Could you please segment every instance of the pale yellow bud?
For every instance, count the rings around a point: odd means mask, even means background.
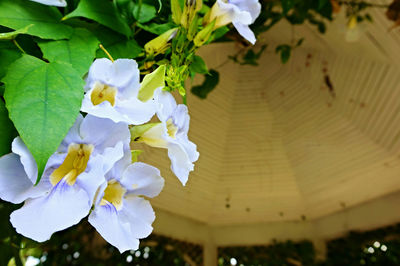
[[[147,54],[150,55],[156,55],[162,53],[164,53],[167,48],[169,47],[169,43],[168,42],[173,38],[174,38],[178,30],[178,28],[174,28],[169,30],[152,40],[147,43],[146,43],[144,47]]]

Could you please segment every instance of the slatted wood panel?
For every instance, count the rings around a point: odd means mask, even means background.
[[[230,62],[217,69],[221,72],[221,82],[205,101],[189,94],[188,101],[191,118],[190,139],[196,143],[201,155],[186,187],[182,186],[169,170],[169,161],[165,151],[145,147],[144,160],[160,168],[166,179],[166,187],[159,197],[152,200],[154,207],[212,225],[221,225],[309,219],[321,217],[351,206],[400,190],[400,52],[400,30],[386,31],[392,24],[384,17],[383,10],[372,11],[376,23],[367,26],[363,36],[358,43],[345,43],[343,29],[344,19],[329,27],[327,35],[320,37],[311,26],[297,27],[298,35],[306,38],[304,46],[294,52],[289,64],[282,66],[277,56],[273,52],[273,45],[291,40],[291,30],[284,23],[261,38],[270,42],[271,47],[263,56],[259,67],[238,66]],[[219,44],[202,50],[209,66],[216,67],[224,63],[228,55],[234,53],[238,48],[231,44]],[[332,81],[335,97],[329,90],[324,81],[324,68]]]

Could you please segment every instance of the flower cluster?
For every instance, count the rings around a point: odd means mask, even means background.
[[[39,183],[35,186],[38,170],[35,160],[19,136],[12,142],[12,153],[0,157],[0,198],[15,204],[24,202],[23,206],[11,214],[10,221],[19,233],[27,237],[40,242],[48,240],[53,233],[67,228],[78,223],[87,215],[90,224],[111,244],[117,247],[121,252],[138,248],[139,239],[147,237],[151,232],[155,214],[149,202],[144,197],[152,198],[160,193],[165,183],[158,169],[133,158],[130,147],[136,142],[142,142],[154,147],[167,148],[172,170],[184,185],[188,179],[188,175],[199,155],[194,144],[188,140],[189,118],[187,107],[181,104],[176,104],[174,97],[162,88],[149,88],[140,84],[140,75],[137,63],[131,59],[120,59],[113,61],[104,58],[95,60],[90,69],[86,79],[85,94],[81,109],[84,115],[80,115],[63,140],[58,149],[49,159]],[[148,123],[156,113],[159,120],[155,123]]]

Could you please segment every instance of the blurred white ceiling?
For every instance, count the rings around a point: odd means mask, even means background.
[[[319,35],[314,28],[307,25],[295,28],[295,38],[306,37],[303,46],[295,50],[288,64],[283,66],[274,52],[275,44],[290,43],[292,34],[291,26],[282,23],[259,39],[258,47],[266,41],[269,45],[258,66],[241,66],[230,61],[226,63],[227,57],[240,49],[233,44],[217,44],[204,48],[201,52],[210,68],[220,67],[220,84],[204,101],[189,93],[188,102],[191,118],[190,139],[197,144],[201,156],[185,188],[169,170],[170,163],[166,151],[145,147],[144,160],[158,167],[166,179],[165,190],[151,202],[156,208],[211,225],[226,225],[280,221],[312,220],[383,196],[400,190],[400,29],[388,30],[392,24],[384,15],[384,10],[373,10],[374,24],[367,23],[359,41],[351,44],[345,41],[345,19],[340,19],[329,27],[326,35]],[[329,91],[324,78],[325,74],[329,76],[334,91]]]

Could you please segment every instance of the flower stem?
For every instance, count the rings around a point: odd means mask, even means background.
[[[110,53],[106,50],[102,44],[99,44],[99,46],[104,52],[113,63],[114,61],[114,60]]]
[[[17,47],[21,52],[25,54],[26,53],[23,49],[13,37],[12,41]]]

